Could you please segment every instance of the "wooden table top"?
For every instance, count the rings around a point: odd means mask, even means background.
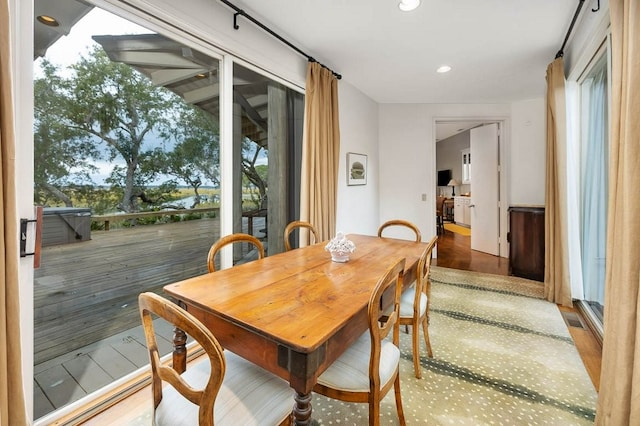
[[[338,263],[331,261],[330,254],[324,250],[326,242],[274,255],[213,273],[203,275],[165,286],[165,292],[179,300],[243,328],[254,332],[301,353],[312,353],[352,319],[366,309],[370,294],[378,280],[390,265],[399,258],[406,258],[405,285],[415,280],[415,271],[418,260],[427,244],[395,239],[351,234],[347,236],[356,244],[356,249],[347,263]],[[363,323],[362,331],[366,330],[367,324]]]

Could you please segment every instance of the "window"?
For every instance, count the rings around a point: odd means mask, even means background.
[[[470,184],[471,162],[471,156],[470,149],[462,150],[462,184]]]

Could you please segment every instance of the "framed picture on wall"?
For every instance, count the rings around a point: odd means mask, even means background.
[[[363,154],[353,153],[347,153],[347,184],[351,186],[354,185],[366,185],[367,181],[367,155]]]

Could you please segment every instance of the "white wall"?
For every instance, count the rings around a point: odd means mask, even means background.
[[[510,191],[509,195],[510,205],[544,205],[545,199],[546,132],[545,128],[546,124],[545,102],[543,98],[512,103],[512,137],[509,149],[510,153]]]
[[[435,190],[436,186],[435,169],[435,145],[432,118],[428,111],[429,106],[418,104],[381,104],[379,110],[379,143],[380,169],[379,173],[380,185],[380,211],[379,224],[391,219],[402,219],[410,221],[417,225],[423,236],[423,241],[428,241],[435,233],[435,214],[428,214],[435,211]],[[426,200],[422,202],[422,194],[426,194]],[[395,235],[392,228],[388,235]]]
[[[378,227],[379,209],[379,187],[378,182],[379,168],[378,145],[378,104],[372,100],[353,86],[341,80],[338,87],[339,96],[339,112],[341,140],[338,186],[337,217],[336,230],[348,233],[355,233],[375,235]],[[346,152],[353,152],[367,155],[367,185],[347,186],[346,157]]]
[[[456,179],[460,184],[455,189],[457,195],[472,191],[471,184],[462,184],[462,150],[466,149],[470,149],[470,131],[467,130],[436,143],[436,170],[446,170],[448,169],[452,171],[452,179]],[[437,192],[447,196],[451,196],[454,188],[446,186],[441,186],[437,187]]]
[[[507,104],[381,104],[379,109],[380,171],[380,222],[393,218],[402,218],[413,222],[420,228],[424,242],[436,235],[435,209],[436,173],[435,152],[435,120],[475,119],[505,120],[504,140],[508,144],[512,137],[509,123],[511,114],[511,105]],[[506,200],[509,184],[509,170],[507,169],[502,198]],[[506,215],[501,220],[501,234],[506,235]],[[508,254],[506,242],[501,249],[501,255],[506,257]],[[426,195],[426,201],[422,201],[422,194]]]

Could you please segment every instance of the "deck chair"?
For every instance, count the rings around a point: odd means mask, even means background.
[[[422,238],[420,231],[417,226],[410,222],[405,220],[397,219],[395,220],[391,220],[387,221],[381,225],[378,229],[378,237],[382,237],[382,234],[385,229],[394,226],[399,226],[408,228],[414,233],[416,238],[415,241],[420,242]]]
[[[213,244],[208,253],[207,260],[208,272],[215,272],[215,258],[218,252],[226,245],[235,243],[244,242],[251,244],[256,248],[259,259],[264,258],[265,253],[263,244],[255,237],[251,235],[242,233],[236,233],[221,238]]]
[[[318,234],[314,226],[308,222],[302,221],[293,221],[286,226],[284,232],[284,239],[285,251],[291,250],[292,248],[290,241],[290,235],[295,229],[299,229],[299,232],[302,233],[304,229],[308,229],[309,237],[313,236],[313,239],[309,238],[309,243],[316,243],[320,241]]]
[[[313,391],[328,397],[348,402],[369,403],[369,425],[379,425],[380,409],[380,402],[393,386],[397,412],[401,425],[406,425],[401,400],[399,369],[400,354],[399,343],[399,303],[402,286],[402,276],[405,263],[405,259],[398,259],[390,266],[379,280],[371,294],[368,304],[368,312],[369,330],[362,335],[335,361],[319,377]],[[392,313],[387,316],[385,322],[380,322],[382,295],[393,286],[394,297]],[[386,339],[390,332],[394,332],[392,340]]]
[[[286,381],[228,351],[224,351],[211,332],[194,317],[174,303],[153,293],[147,292],[139,295],[139,307],[151,363],[154,416],[153,424],[159,426],[198,425],[202,426],[217,425],[291,425],[293,400],[293,392]],[[152,313],[182,329],[202,346],[206,354],[190,363],[181,375],[168,364],[161,363],[154,329]]]

